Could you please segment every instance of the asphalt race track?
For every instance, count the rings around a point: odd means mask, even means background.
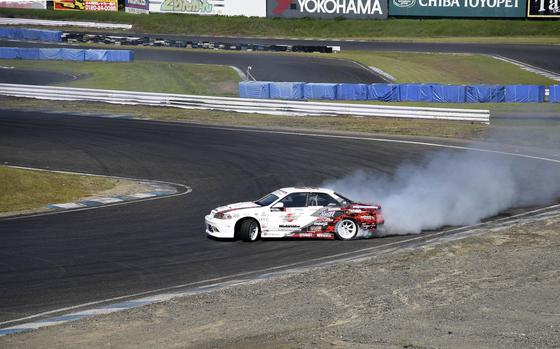
[[[402,237],[343,242],[338,241],[290,240],[261,241],[251,244],[235,241],[214,241],[205,236],[203,218],[213,207],[227,203],[250,200],[282,186],[299,185],[320,185],[324,180],[342,176],[360,168],[391,174],[403,161],[419,162],[436,148],[420,145],[257,132],[158,122],[0,110],[0,161],[6,164],[167,181],[190,185],[194,192],[184,196],[92,210],[0,221],[0,322],[68,306],[281,265],[399,241]],[[199,52],[134,48],[137,59],[235,65],[242,68],[252,64],[256,78],[264,80],[375,82],[381,79],[357,64],[343,60],[261,54]],[[379,43],[327,42],[347,49],[402,50],[444,52],[478,52],[499,54],[560,73],[560,61],[549,58],[560,56],[560,46]],[[286,40],[247,40],[253,42],[287,43]],[[20,43],[0,42],[0,46],[24,46]],[[300,41],[310,45],[314,41]]]
[[[69,74],[54,72],[41,71],[35,70],[13,69],[0,68],[0,83],[27,84],[46,85],[60,83],[77,79],[77,77]]]
[[[251,73],[257,80],[268,81],[292,81],[365,83],[386,82],[381,77],[360,65],[350,61],[338,59],[333,55],[325,54],[325,58],[319,57],[307,57],[303,56],[270,54],[233,53],[198,50],[178,50],[150,48],[138,48],[133,46],[119,47],[104,45],[103,47],[115,49],[130,49],[134,51],[136,60],[141,60],[211,64],[234,66],[245,72],[248,66],[252,67]],[[53,45],[37,43],[6,41],[0,41],[0,47],[51,47]],[[68,45],[59,45],[63,47],[76,47]],[[0,77],[5,73],[0,70]]]
[[[98,209],[0,221],[0,322],[68,306],[217,277],[282,265],[393,242],[404,238],[396,237],[346,242],[305,240],[289,241],[284,240],[262,241],[250,244],[239,241],[215,241],[205,236],[203,217],[215,206],[256,198],[279,187],[295,185],[320,185],[324,180],[342,176],[360,168],[391,174],[400,163],[421,161],[426,154],[438,149],[423,145],[305,136],[146,121],[8,111],[0,111],[0,161],[7,164],[168,181],[190,185],[194,191],[184,196]]]
[[[475,53],[500,55],[555,72],[560,73],[560,45],[505,44],[455,43],[429,43],[407,42],[379,42],[324,40],[271,39],[237,38],[193,37],[187,37],[186,40],[199,41],[209,40],[222,41],[229,41],[241,43],[268,44],[307,45],[317,45],[340,46],[342,50],[385,51],[433,52],[442,53]]]

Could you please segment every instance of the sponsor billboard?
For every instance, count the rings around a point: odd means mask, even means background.
[[[527,0],[389,0],[389,11],[391,16],[411,16],[434,17],[453,17],[510,18],[525,17],[525,11],[527,4]]]
[[[178,0],[150,0],[149,8],[151,12],[176,13],[207,15],[245,16],[250,17],[266,17],[266,0]]]
[[[531,18],[560,18],[560,0],[528,0],[528,5],[527,16]]]
[[[149,0],[126,0],[125,3],[125,12],[129,13],[144,14],[148,14],[149,12]]]
[[[301,18],[332,18],[341,17],[348,18],[386,19],[388,14],[387,7],[387,0],[267,0],[267,13],[268,17]]]
[[[3,0],[5,1],[0,1],[0,8],[13,8],[36,9],[46,9],[47,7],[47,1],[45,0],[29,0],[25,1],[13,0]]]
[[[90,11],[118,11],[118,0],[53,0],[53,6],[55,10],[60,10],[81,11],[85,10]]]

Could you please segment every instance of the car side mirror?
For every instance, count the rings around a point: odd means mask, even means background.
[[[278,202],[271,207],[271,211],[283,211],[284,209],[284,203],[282,202]]]

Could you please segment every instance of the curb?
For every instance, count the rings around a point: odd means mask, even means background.
[[[6,167],[25,170],[77,175],[132,181],[149,187],[149,190],[125,195],[103,196],[97,196],[93,195],[74,202],[54,203],[41,207],[48,210],[35,213],[26,213],[0,217],[0,221],[12,220],[23,218],[49,215],[61,213],[68,211],[79,211],[105,207],[109,206],[113,206],[177,196],[184,195],[192,192],[192,188],[186,185],[169,182],[115,176],[101,175],[69,171],[65,171],[26,167],[3,164]]]

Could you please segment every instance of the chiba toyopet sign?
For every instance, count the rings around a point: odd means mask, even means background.
[[[387,18],[387,0],[267,0],[267,17],[301,18],[307,17],[316,18],[334,18],[338,17],[353,18],[383,19]]]
[[[525,11],[527,4],[527,0],[389,0],[389,12],[391,16],[411,16],[434,17],[482,17],[504,18],[525,17]]]
[[[547,18],[560,18],[560,0],[529,0],[528,10],[527,13],[528,17]]]
[[[266,0],[150,0],[149,8],[150,12],[177,13],[208,15],[245,16],[266,17]]]

